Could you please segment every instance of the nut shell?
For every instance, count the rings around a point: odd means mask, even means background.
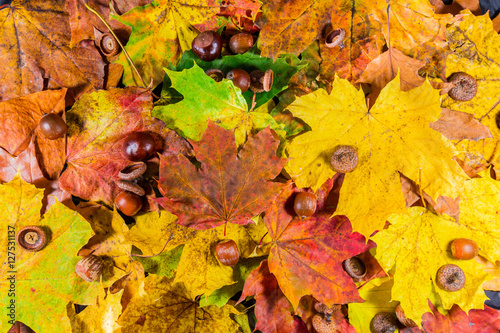
[[[41,117],[39,124],[40,130],[48,139],[53,140],[63,137],[67,131],[67,125],[65,121],[58,115],[54,113],[48,113]]]
[[[108,57],[114,56],[120,52],[120,46],[112,35],[112,34],[108,33],[104,33],[101,37],[99,43],[99,47],[103,54]]]
[[[80,260],[75,267],[75,271],[84,281],[90,282],[98,280],[102,272],[104,266],[104,262],[99,256],[93,255],[88,255]]]
[[[345,30],[340,28],[341,29],[337,29],[333,30],[327,34],[325,40],[325,44],[328,48],[332,48],[336,46],[338,46],[341,48],[345,47],[344,46],[343,41],[345,38]]]
[[[214,60],[219,57],[222,49],[222,38],[217,32],[213,31],[204,31],[194,38],[192,43],[192,47],[193,51],[201,60],[209,62]]]
[[[123,169],[118,173],[118,178],[122,180],[131,181],[135,180],[142,176],[145,172],[147,169],[147,165],[143,162],[137,162],[129,165]]]
[[[325,319],[323,315],[317,314],[313,316],[312,320],[312,324],[317,333],[334,333],[338,332],[335,322],[333,320],[329,320]]]
[[[129,181],[121,180],[117,180],[116,183],[117,187],[123,190],[128,191],[135,194],[139,196],[144,196],[145,194],[145,190],[139,185],[133,182]]]
[[[313,193],[307,192],[298,192],[294,200],[294,210],[297,215],[303,218],[312,216],[316,210],[317,205],[317,201],[316,197]]]
[[[401,304],[398,304],[395,311],[397,318],[401,324],[402,324],[407,327],[417,327],[417,324],[412,320],[405,317],[404,311],[401,306]]]
[[[452,255],[455,259],[464,260],[468,260],[472,259],[477,256],[479,249],[477,243],[472,240],[464,238],[460,238],[453,240],[450,246],[451,251]]]
[[[253,46],[254,42],[253,36],[250,34],[245,32],[241,32],[236,34],[231,37],[229,43],[229,47],[233,53],[238,54],[242,54],[246,52]]]
[[[455,86],[448,91],[448,95],[453,99],[459,101],[468,101],[472,99],[476,95],[477,91],[477,83],[474,77],[466,73],[462,72],[458,72],[452,74],[447,80],[455,85]]]
[[[341,305],[337,304],[334,304],[331,308],[327,307],[324,303],[318,302],[314,304],[314,307],[317,312],[329,315],[331,315],[336,311],[340,310],[341,309]]]
[[[128,216],[133,216],[137,214],[142,207],[142,199],[136,194],[125,190],[119,193],[115,198],[114,202],[118,209],[124,214]]]
[[[436,279],[436,284],[442,289],[446,291],[453,292],[457,291],[463,288],[465,284],[466,280],[465,275],[463,271],[459,266],[452,264],[448,264],[439,268]]]
[[[225,77],[224,73],[220,70],[215,68],[213,68],[205,71],[205,73],[217,82],[221,82],[224,78]]]
[[[47,242],[47,236],[44,230],[38,226],[33,225],[27,226],[19,230],[16,236],[16,241],[20,246],[22,248],[27,251],[31,252],[35,252],[39,251],[44,248]]]
[[[354,279],[361,279],[365,276],[367,271],[364,263],[360,258],[356,257],[352,257],[343,261],[342,265],[344,270],[346,271],[348,275]]]
[[[371,328],[374,333],[390,333],[395,332],[398,327],[398,321],[395,315],[391,313],[387,312],[381,312],[376,314],[371,323]]]
[[[234,240],[227,239],[229,240],[224,240],[220,242],[216,245],[216,254],[217,258],[223,265],[230,266],[234,266],[239,260],[239,250],[237,245]]]
[[[250,79],[250,75],[244,70],[240,69],[232,69],[227,73],[226,78],[232,81],[233,81],[233,83],[236,87],[240,88],[241,92],[243,93],[249,89],[251,81]]]
[[[350,172],[354,170],[358,164],[358,153],[354,147],[345,145],[341,145],[336,148],[333,153],[331,157],[331,164],[334,170],[335,171],[341,173],[346,173]]]

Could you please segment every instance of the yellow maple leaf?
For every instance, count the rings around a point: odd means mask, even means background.
[[[447,29],[447,39],[454,53],[448,56],[446,72],[447,77],[455,72],[465,72],[473,76],[476,80],[478,85],[477,94],[472,100],[465,102],[455,101],[446,95],[443,100],[443,106],[453,110],[470,113],[491,131],[493,138],[487,138],[476,141],[462,140],[455,143],[461,154],[460,156],[472,165],[491,163],[500,165],[500,110],[498,104],[498,96],[500,92],[500,63],[496,60],[500,58],[500,37],[494,29],[488,14],[477,17],[469,12],[462,21],[456,23]]]
[[[162,211],[160,216],[155,211],[136,217],[136,224],[125,236],[124,244],[132,244],[136,246],[146,255],[156,254],[161,251],[170,235],[174,233],[174,237],[169,242],[163,251],[168,251],[180,245],[185,244],[177,269],[174,283],[183,282],[193,300],[196,296],[204,294],[208,296],[214,291],[224,286],[233,284],[233,268],[220,264],[215,255],[215,245],[224,238],[231,238],[237,243],[241,257],[247,258],[255,255],[257,243],[267,231],[263,223],[245,225],[227,224],[226,237],[224,235],[224,226],[205,230],[197,230],[179,225],[176,216],[166,211]]]
[[[233,317],[241,313],[235,308],[227,304],[220,308],[212,305],[200,308],[197,303],[192,301],[188,292],[183,284],[176,284],[167,278],[151,274],[145,280],[144,293],[135,295],[128,307],[125,309],[118,322],[123,333],[132,332],[174,332],[181,333],[194,332],[193,326],[196,332],[218,332],[225,333],[238,332],[240,327]]]
[[[429,128],[429,123],[437,120],[440,114],[440,106],[439,93],[431,87],[428,81],[419,87],[407,92],[401,91],[399,75],[381,91],[375,105],[368,111],[363,92],[354,88],[348,81],[337,78],[332,85],[332,93],[328,94],[325,90],[320,89],[308,95],[300,97],[288,107],[295,117],[299,117],[309,125],[312,130],[294,138],[287,146],[286,151],[290,159],[285,168],[299,187],[311,187],[315,190],[335,173],[330,164],[330,158],[334,149],[340,145],[353,146],[357,151],[359,158],[359,164],[351,173],[347,174],[340,192],[340,198],[336,214],[348,216],[353,226],[353,231],[357,231],[368,237],[374,231],[383,227],[387,216],[392,213],[403,213],[406,208],[400,182],[400,172],[419,183],[424,191],[435,199],[438,195],[457,196],[462,185],[467,176],[452,158],[456,152],[452,144],[439,133]]]
[[[482,254],[482,245],[492,241],[492,236],[477,235],[477,227],[468,220],[458,223],[453,219],[445,215],[441,216],[435,214],[422,207],[410,207],[407,214],[394,214],[389,217],[390,227],[376,234],[372,239],[377,243],[376,258],[382,267],[387,271],[395,268],[394,279],[394,286],[392,290],[392,299],[400,301],[407,317],[419,323],[423,314],[429,312],[428,299],[433,299],[439,295],[443,308],[449,310],[455,303],[467,312],[471,309],[483,308],[486,297],[481,286],[484,281],[488,279],[489,274],[483,271],[480,264],[472,260],[458,260],[453,258],[449,249],[450,243],[456,238],[466,238],[473,239],[480,245]],[[466,277],[465,286],[460,290],[453,292],[444,291],[436,283],[436,275],[439,268],[447,264],[456,264],[464,271]],[[470,180],[469,185],[476,180]]]

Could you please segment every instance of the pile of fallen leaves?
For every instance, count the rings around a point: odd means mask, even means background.
[[[3,333],[13,326],[7,305],[15,301],[15,319],[37,332],[252,332],[370,332],[372,319],[378,312],[394,312],[398,304],[420,328],[399,328],[401,332],[497,332],[500,328],[500,312],[485,305],[485,290],[500,290],[500,39],[496,30],[500,25],[477,8],[426,0],[325,1],[229,0],[180,1],[168,0],[100,1],[26,1],[17,0],[0,8],[0,199],[0,305],[0,328]],[[122,152],[124,140],[134,132],[150,132],[161,148],[146,161],[147,172],[140,178],[146,193],[141,211],[132,218],[121,214],[115,207],[120,172],[131,163]],[[192,40],[204,30],[219,30],[223,35],[245,30],[258,38],[254,46],[245,54],[233,55],[224,48],[222,57],[210,63],[198,59],[191,49]],[[215,81],[204,72],[211,68],[274,71],[273,89],[263,93],[243,92],[229,80]],[[17,231],[33,224],[48,230],[48,244],[39,252],[29,252],[16,245],[12,262],[10,229]],[[453,86],[447,79],[454,72],[465,72],[477,79],[477,94],[471,101],[459,102],[446,95]],[[445,291],[436,284],[437,269],[446,264],[457,264],[466,275],[465,287],[455,292]],[[331,153],[340,145],[355,147],[360,161],[355,169],[345,174],[335,172],[330,162]],[[88,283],[75,274],[76,262],[90,254],[102,257],[105,266],[99,279]],[[59,114],[68,125],[66,136],[51,141],[40,132],[39,121],[47,113]],[[450,244],[455,238],[469,238],[479,245],[479,255],[473,260],[458,260],[451,257]],[[226,238],[236,241],[241,257],[235,266],[221,265],[215,254],[216,243]],[[299,192],[315,193],[318,205],[312,217],[298,218],[292,205]],[[342,262],[356,256],[365,262],[366,276],[355,280],[345,272]],[[101,42],[111,29],[127,50],[105,55]],[[342,45],[326,47],[325,29],[341,29],[346,33]],[[8,291],[15,275],[15,297]],[[330,309],[330,314],[321,313],[319,303]],[[322,319],[324,328],[312,324]]]

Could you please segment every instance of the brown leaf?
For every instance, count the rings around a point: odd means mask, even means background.
[[[359,83],[366,83],[371,84],[372,91],[369,97],[371,106],[373,104],[383,88],[392,80],[394,79],[399,71],[401,82],[401,90],[406,91],[410,90],[419,86],[425,81],[418,73],[418,70],[425,65],[425,62],[409,57],[404,54],[400,51],[394,48],[389,48],[389,49],[370,62],[361,76],[356,82]]]
[[[0,43],[0,75],[4,83],[0,86],[0,100],[6,100],[50,88],[68,87],[68,100],[77,98],[83,93],[93,89],[103,87],[104,68],[105,64],[101,56],[93,44],[82,43],[70,49],[70,28],[65,1],[47,1],[37,2],[14,0],[10,5],[0,11],[0,22],[2,22],[2,39]]]
[[[489,129],[475,118],[474,115],[469,113],[451,110],[446,108],[441,108],[441,116],[437,121],[430,123],[430,127],[439,132],[451,140],[461,140],[465,139],[478,141],[480,139],[489,138],[493,137]]]

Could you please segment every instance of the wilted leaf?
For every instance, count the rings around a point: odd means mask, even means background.
[[[7,8],[0,11],[1,32],[2,38],[0,45],[0,60],[2,64],[0,71],[3,83],[0,89],[0,100],[6,100],[47,89],[64,87],[68,88],[68,95],[75,99],[85,92],[103,87],[104,68],[105,64],[101,56],[93,44],[80,44],[70,49],[70,27],[65,2],[34,2],[15,0]]]
[[[278,143],[270,129],[266,129],[249,139],[238,154],[232,132],[210,123],[200,142],[191,141],[197,161],[202,164],[199,169],[185,157],[181,155],[165,157],[161,156],[159,189],[165,197],[157,200],[163,207],[179,217],[179,224],[200,229],[207,229],[226,223],[246,224],[251,223],[250,218],[259,214],[267,208],[271,201],[278,193],[282,185],[269,181],[279,174],[286,160],[277,157],[275,153]]]
[[[371,105],[373,104],[383,88],[399,74],[400,77],[401,91],[407,91],[422,85],[425,80],[418,74],[418,70],[425,65],[425,62],[411,58],[405,55],[400,51],[394,48],[389,48],[388,50],[370,62],[361,76],[356,82],[367,83],[371,85],[372,90],[368,97]]]
[[[418,180],[423,190],[434,198],[440,195],[454,197],[458,195],[466,175],[452,158],[456,151],[449,141],[429,127],[429,123],[436,120],[440,112],[438,92],[427,83],[408,92],[401,91],[398,77],[384,88],[374,106],[368,111],[362,91],[356,89],[345,80],[337,79],[332,83],[332,93],[328,94],[322,89],[308,95],[300,97],[288,107],[294,115],[306,121],[312,130],[296,137],[287,145],[286,150],[290,159],[285,168],[299,188],[311,186],[315,190],[322,182],[336,174],[330,163],[331,154],[338,145],[348,145],[355,148],[359,157],[358,166],[351,172],[347,174],[340,192],[340,198],[336,214],[348,216],[355,230],[368,237],[374,230],[381,230],[387,217],[391,213],[402,212],[406,209],[400,183],[399,171],[411,179]]]

